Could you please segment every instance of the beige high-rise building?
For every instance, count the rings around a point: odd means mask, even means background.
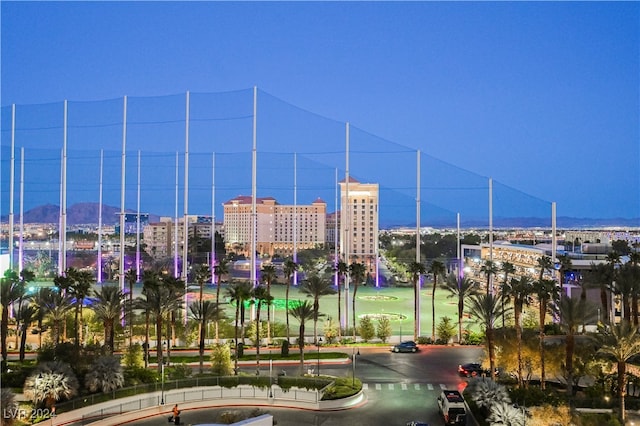
[[[313,248],[324,245],[326,236],[326,202],[320,199],[315,200],[311,205],[281,205],[272,197],[256,198],[256,249],[259,254],[272,256],[276,254],[283,256],[290,256],[294,250],[294,245],[297,250]],[[251,196],[239,196],[224,203],[224,218],[225,242],[227,250],[242,254],[249,255],[251,250],[252,200]]]
[[[369,272],[375,273],[376,267],[375,261],[378,251],[379,211],[379,185],[371,183],[361,183],[350,176],[348,186],[344,180],[340,184],[341,207],[340,222],[340,235],[339,239],[340,251],[344,261],[350,264],[356,261],[365,263]]]

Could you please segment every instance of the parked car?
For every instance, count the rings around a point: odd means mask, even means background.
[[[425,422],[419,421],[412,421],[407,423],[406,422],[406,426],[429,426],[429,424]]]
[[[397,353],[402,352],[410,352],[414,353],[420,350],[417,344],[413,341],[405,341],[398,344],[391,346],[390,350],[393,352]]]
[[[469,363],[463,364],[458,366],[458,373],[462,376],[466,377],[485,376],[490,376],[490,369],[484,369],[481,364],[477,363]],[[498,370],[496,369],[494,374],[498,375]]]

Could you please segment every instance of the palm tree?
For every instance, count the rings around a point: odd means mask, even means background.
[[[97,318],[101,321],[104,328],[104,344],[108,354],[113,354],[115,337],[115,327],[119,319],[120,319],[125,296],[117,286],[113,285],[101,286],[98,290],[94,290],[93,310]]]
[[[493,276],[499,272],[499,269],[493,260],[486,260],[481,267],[480,270],[486,277],[486,293],[488,294],[494,292],[491,284]]]
[[[314,337],[315,341],[318,341],[317,327],[317,323],[319,316],[319,300],[322,296],[335,294],[335,292],[330,281],[324,279],[317,275],[312,275],[305,279],[300,287],[300,292],[308,297],[313,298],[314,320]]]
[[[262,282],[266,284],[266,291],[267,295],[271,298],[271,284],[276,281],[277,277],[276,269],[274,265],[270,264],[268,265],[264,265],[261,269],[261,273],[260,277]],[[271,309],[267,309],[267,342],[270,343],[271,339]]]
[[[365,279],[366,273],[366,267],[363,263],[355,262],[350,264],[349,269],[349,273],[353,287],[352,310],[353,336],[355,342],[356,339],[356,307],[357,291],[360,283]]]
[[[99,391],[103,393],[107,393],[112,392],[124,386],[125,380],[122,367],[119,358],[112,355],[98,357],[92,364],[90,370],[85,376],[85,387],[91,392],[95,392]]]
[[[567,395],[574,396],[573,389],[573,357],[575,350],[575,336],[578,332],[579,327],[586,322],[591,321],[597,317],[597,310],[590,302],[579,299],[574,299],[564,294],[560,298],[558,306],[558,310],[560,317],[560,328],[565,334],[565,368],[567,376]]]
[[[20,335],[19,358],[20,362],[23,362],[25,357],[26,340],[28,333],[28,329],[31,323],[36,319],[37,309],[34,305],[25,305],[20,306],[16,314],[16,321],[19,322],[21,334]]]
[[[435,315],[435,294],[437,286],[437,279],[439,275],[444,276],[446,272],[446,268],[444,264],[440,261],[434,260],[427,271],[433,275],[432,300],[432,341],[435,341],[435,322],[436,324]]]
[[[293,276],[298,269],[298,264],[290,259],[286,259],[283,266],[283,271],[285,276],[286,282],[285,304],[286,318],[286,331],[287,341],[290,342],[290,336],[289,313],[289,293],[291,284],[291,280]],[[340,301],[337,308],[340,309]]]
[[[600,299],[602,314],[602,318],[604,322],[608,322],[608,313],[610,309],[608,302],[607,292],[609,283],[612,281],[611,270],[605,263],[598,264],[592,263],[590,269],[583,274],[583,278],[584,282],[583,289],[584,298],[586,299],[586,288],[598,288],[600,291]]]
[[[261,328],[260,318],[262,305],[266,303],[267,309],[272,302],[273,298],[269,293],[266,287],[259,285],[252,290],[252,298],[251,303],[256,304],[256,371],[259,376],[260,358],[261,336],[260,330]]]
[[[72,283],[69,292],[75,299],[75,320],[75,342],[76,346],[80,345],[83,339],[82,331],[83,325],[83,317],[82,312],[85,299],[89,296],[92,286],[95,281],[95,277],[88,271],[82,271],[72,268],[68,268],[66,272],[67,277],[71,279]]]
[[[67,314],[73,307],[72,299],[70,295],[65,295],[61,292],[50,290],[45,293],[44,309],[52,323],[52,333],[53,341],[57,346],[60,342],[60,337]]]
[[[565,276],[566,272],[572,270],[573,268],[573,264],[571,259],[568,255],[564,254],[566,255],[558,255],[557,258],[559,263],[559,267],[560,281],[561,286],[565,284]]]
[[[500,292],[501,296],[501,301],[503,309],[506,299],[508,296],[507,292],[504,291],[504,287],[509,286],[510,280],[509,282],[510,275],[516,272],[516,268],[512,263],[508,262],[503,262],[501,268],[504,275],[503,284],[503,288]],[[504,331],[505,328],[505,319],[503,316],[502,323],[502,327]]]
[[[342,325],[341,298],[342,294],[341,287],[341,281],[343,284],[347,277],[349,270],[348,264],[342,261],[338,261],[333,270],[338,274],[337,286],[338,304],[338,321],[339,325],[338,330],[338,339],[341,340],[342,334]],[[349,325],[344,324],[346,328]]]
[[[422,263],[417,262],[413,262],[408,265],[408,271],[411,275],[413,285],[414,293],[414,333],[413,340],[418,341],[420,315],[418,305],[419,307],[420,289],[420,276],[426,273],[426,269]]]
[[[210,301],[203,301],[202,303],[192,304],[189,307],[191,318],[199,324],[199,370],[201,375],[204,370],[204,365],[205,337],[208,323],[212,320],[216,320],[221,317],[223,317],[223,313],[218,304]]]
[[[79,385],[78,381],[72,369],[68,364],[57,361],[41,363],[37,368],[25,381],[23,391],[26,398],[31,401],[37,406],[41,406],[41,403],[50,408],[58,401],[62,399],[68,399],[74,396],[78,393]]]
[[[538,280],[542,280],[545,272],[549,272],[554,270],[554,264],[552,260],[549,256],[543,255],[537,259],[537,264],[540,269],[538,277]]]
[[[611,359],[617,364],[617,370],[618,380],[617,387],[620,406],[620,417],[622,424],[625,424],[625,406],[626,384],[625,380],[626,372],[626,362],[632,357],[640,353],[640,334],[638,334],[638,328],[632,325],[627,321],[623,320],[620,324],[612,324],[606,329],[602,330],[600,337],[600,341],[602,345],[598,351],[598,354]]]
[[[524,307],[530,304],[533,291],[533,280],[527,276],[522,276],[518,278],[512,278],[510,284],[506,286],[503,286],[503,293],[508,297],[513,299],[513,306],[516,334],[518,369],[518,385],[521,387],[523,383],[522,372],[522,332],[521,317]],[[505,297],[501,297],[501,300],[504,301]]]
[[[144,270],[142,280],[143,282],[142,295],[134,300],[134,307],[143,311],[145,316],[145,340],[144,344],[145,352],[145,368],[147,368],[149,362],[150,336],[150,320],[152,309],[151,302],[145,295],[160,285],[160,277],[154,270]]]
[[[6,361],[7,357],[7,337],[8,331],[9,309],[18,300],[23,296],[25,291],[24,287],[20,282],[18,275],[14,270],[6,270],[3,277],[0,280],[0,302],[2,305],[2,318],[0,326],[1,351],[3,361]]]
[[[499,298],[490,293],[489,294],[477,295],[471,297],[468,312],[474,317],[475,321],[480,323],[485,330],[485,337],[490,366],[491,378],[495,380],[495,361],[494,330],[496,321],[506,314],[508,309],[503,311]]]
[[[126,271],[125,276],[125,280],[128,284],[129,288],[128,300],[129,298],[128,309],[129,337],[129,347],[132,347],[133,331],[133,285],[137,282],[138,278],[137,271],[133,268],[131,268]]]
[[[230,299],[231,302],[236,304],[235,317],[235,362],[234,371],[237,376],[238,370],[238,362],[239,352],[238,354],[239,336],[238,327],[240,322],[240,334],[241,335],[244,343],[244,324],[245,302],[251,298],[251,294],[253,287],[251,283],[246,281],[233,283],[227,288],[227,295]]]
[[[37,308],[36,314],[36,318],[38,326],[38,337],[39,341],[38,348],[42,348],[42,328],[44,319],[47,313],[45,304],[46,298],[46,293],[52,291],[48,288],[41,288],[32,296],[32,304]]]
[[[299,335],[298,340],[300,355],[300,373],[302,376],[304,369],[304,356],[305,334],[305,324],[309,319],[317,317],[312,304],[305,300],[306,301],[298,303],[295,307],[290,308],[290,314],[299,321]]]
[[[167,285],[162,285],[155,287],[149,287],[143,296],[148,304],[151,314],[155,320],[157,341],[157,356],[158,372],[160,372],[163,364],[162,329],[164,318],[173,311],[179,309],[181,304],[180,298],[176,298],[176,292]]]
[[[450,293],[447,297],[453,297],[457,299],[458,311],[458,337],[460,341],[463,337],[462,330],[462,324],[464,312],[465,302],[469,297],[477,294],[477,286],[476,282],[466,277],[459,277],[454,273],[448,275],[445,281],[440,287]]]
[[[228,261],[226,259],[218,260],[218,264],[214,266],[213,271],[216,278],[216,299],[215,301],[218,306],[220,305],[220,291],[222,283],[222,277],[229,273]],[[215,335],[216,343],[219,343],[219,321],[220,320],[216,319],[215,324]]]
[[[545,356],[544,343],[546,315],[555,304],[559,296],[559,290],[555,280],[545,279],[534,281],[534,293],[538,297],[539,311],[539,345],[541,369],[540,380],[541,389],[545,389]]]
[[[630,263],[628,263],[615,270],[614,273],[615,279],[614,279],[612,288],[615,294],[619,295],[621,299],[622,318],[631,322],[637,322],[637,318],[633,318],[632,307],[630,300],[638,287],[640,282],[640,267],[637,266]],[[633,311],[637,311],[637,308]]]

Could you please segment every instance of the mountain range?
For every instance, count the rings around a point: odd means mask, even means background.
[[[557,217],[556,226],[564,229],[615,227],[623,228],[640,227],[640,218],[591,218]],[[67,207],[67,225],[98,224],[99,203],[78,203]],[[520,217],[518,218],[494,218],[494,227],[499,228],[551,228],[551,217]],[[58,205],[48,204],[30,209],[24,213],[24,223],[58,223],[60,210]],[[120,208],[106,205],[102,205],[102,224],[107,225],[116,225],[119,221]],[[488,224],[486,218],[462,221],[461,226],[465,228],[486,228]],[[447,219],[437,220],[427,220],[423,219],[424,226],[436,227],[455,227],[455,223]],[[149,222],[155,222],[159,221],[159,215],[149,214]],[[401,224],[381,224],[381,226],[390,228],[399,226]],[[2,222],[8,221],[8,216],[2,216]],[[126,213],[136,213],[132,210],[127,210]],[[403,226],[416,226],[410,223]],[[17,213],[14,220],[19,221]]]

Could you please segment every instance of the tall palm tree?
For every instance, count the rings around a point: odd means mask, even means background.
[[[338,276],[337,284],[338,306],[338,321],[339,325],[338,330],[338,339],[341,340],[342,334],[342,318],[341,305],[342,303],[341,298],[342,296],[341,285],[346,279],[349,272],[349,267],[347,263],[341,260],[334,266],[334,270]],[[345,327],[348,327],[348,324],[344,324]]]
[[[621,282],[625,282],[624,287],[629,288],[631,303],[630,314],[632,323],[637,326],[639,321],[638,300],[640,297],[640,265],[630,262],[621,266],[617,274],[616,283]]]
[[[205,264],[199,264],[195,266],[193,271],[194,275],[194,278],[199,288],[199,296],[198,301],[202,306],[204,287],[205,283],[211,281],[211,271],[209,266]]]
[[[201,303],[194,303],[189,306],[190,313],[190,317],[199,324],[199,371],[201,375],[204,370],[205,337],[208,323],[212,320],[220,318],[224,315],[218,304],[210,301],[204,301]]]
[[[546,377],[545,366],[545,356],[544,343],[546,315],[553,306],[554,308],[559,296],[559,289],[555,280],[547,279],[542,279],[534,282],[534,294],[538,297],[539,313],[539,345],[541,369],[540,380],[541,389],[545,389],[546,386],[545,381]]]
[[[46,293],[51,291],[51,288],[41,287],[32,297],[32,303],[37,309],[36,316],[38,331],[38,339],[39,341],[38,348],[42,348],[42,328],[44,319],[47,313],[45,304],[46,298]]]
[[[51,320],[52,324],[52,335],[54,344],[57,345],[60,343],[60,338],[63,328],[63,323],[64,323],[68,312],[73,309],[74,305],[73,305],[71,296],[62,294],[62,292],[52,290],[46,293],[45,292],[44,308],[47,315]]]
[[[333,288],[331,282],[315,274],[310,276],[303,281],[300,287],[300,292],[310,298],[313,298],[314,319],[314,338],[316,342],[318,341],[317,324],[319,317],[319,299],[324,296],[335,294],[336,291]]]
[[[19,311],[22,307],[25,301],[30,301],[31,297],[27,291],[27,285],[29,281],[33,281],[35,279],[35,275],[32,271],[25,269],[19,272],[18,281],[19,279],[18,287],[20,290],[19,296],[17,302],[17,308]],[[20,318],[16,317],[16,334],[15,332],[16,340],[16,346],[18,346],[18,337],[20,334],[21,325]]]
[[[269,297],[271,297],[271,284],[275,282],[277,278],[277,274],[275,266],[271,264],[265,265],[261,268],[261,273],[260,277],[261,281],[266,284],[266,292]],[[267,342],[270,343],[271,341],[271,309],[267,309]]]
[[[436,324],[435,315],[435,294],[437,286],[437,282],[438,276],[444,276],[446,272],[446,268],[443,262],[436,260],[434,260],[429,267],[428,272],[433,275],[433,282],[431,299],[432,303],[432,341],[435,341],[435,322]]]
[[[638,328],[632,325],[627,321],[623,320],[620,324],[611,324],[611,326],[602,330],[600,337],[601,348],[597,351],[599,355],[610,358],[617,364],[617,373],[618,381],[617,386],[620,409],[620,417],[622,424],[625,424],[626,415],[625,412],[625,406],[626,384],[625,380],[626,370],[626,362],[632,357],[640,353],[640,335],[638,332]]]
[[[493,292],[492,285],[491,286],[492,281],[492,277],[496,275],[499,271],[499,269],[495,262],[491,260],[485,260],[479,271],[484,274],[486,278],[486,293],[488,294]]]
[[[83,335],[82,331],[83,327],[83,309],[85,300],[90,294],[95,278],[89,271],[82,271],[72,268],[68,268],[67,275],[73,282],[70,289],[70,293],[75,299],[75,316],[74,320],[75,324],[75,342],[76,346],[80,346],[83,342]]]
[[[62,295],[66,296],[70,293],[72,285],[74,284],[74,280],[68,275],[68,270],[63,272],[61,275],[55,275],[54,280],[55,287],[57,287]],[[66,321],[67,320],[63,321],[62,338],[63,341],[66,341],[67,337],[67,325]]]
[[[104,328],[104,344],[109,354],[113,354],[115,337],[115,327],[121,316],[122,308],[125,298],[125,296],[117,286],[113,285],[105,285],[94,291],[93,303],[92,307],[97,319],[101,321]]]
[[[518,366],[517,370],[518,376],[518,384],[521,388],[523,384],[522,371],[522,329],[521,318],[524,307],[530,304],[533,291],[533,280],[527,276],[522,276],[518,278],[512,278],[509,285],[504,286],[501,293],[505,293],[506,297],[500,297],[503,302],[507,297],[512,299],[516,333]]]
[[[515,266],[511,263],[507,261],[502,263],[501,270],[503,274],[503,285],[502,283],[503,288],[500,292],[501,296],[501,303],[504,310],[505,302],[507,301],[506,296],[508,296],[508,292],[505,292],[504,289],[505,287],[509,286],[510,281],[509,280],[510,276],[516,272]],[[502,325],[503,331],[505,328],[505,320],[504,315],[502,321]]]
[[[298,340],[300,355],[300,375],[302,375],[304,370],[304,356],[305,334],[305,324],[308,320],[316,317],[316,314],[312,304],[305,300],[306,301],[298,303],[298,304],[290,309],[290,314],[299,321],[299,335]]]
[[[25,291],[24,287],[20,282],[18,274],[12,270],[6,270],[3,276],[0,280],[0,302],[2,305],[2,319],[0,325],[1,352],[3,361],[6,361],[7,357],[7,340],[8,330],[9,310],[17,300],[23,297]]]
[[[568,255],[564,254],[562,255],[558,255],[557,258],[559,263],[559,267],[560,281],[561,286],[565,284],[565,276],[567,272],[573,269],[573,264],[571,259]]]
[[[485,341],[489,357],[491,378],[495,380],[495,344],[494,331],[496,322],[504,315],[508,312],[510,308],[503,310],[499,298],[491,293],[487,294],[477,295],[470,297],[468,312],[471,314],[475,321],[481,324],[485,331]]]
[[[128,296],[128,300],[129,300],[127,312],[129,329],[129,347],[132,347],[133,343],[133,285],[138,281],[137,269],[131,268],[126,271],[125,276],[125,280],[128,284],[129,289]]]
[[[575,336],[578,332],[580,325],[593,320],[597,317],[597,310],[590,302],[572,298],[562,293],[558,306],[558,311],[560,316],[560,320],[559,324],[561,329],[565,334],[565,367],[567,378],[567,395],[573,396],[573,358],[575,350]]]
[[[143,287],[141,296],[134,300],[134,307],[143,311],[145,316],[145,340],[144,344],[145,352],[144,360],[146,369],[148,367],[150,347],[150,322],[152,310],[151,302],[145,295],[160,285],[160,278],[157,272],[153,270],[145,270],[142,277]]]
[[[16,313],[16,319],[20,325],[20,335],[19,358],[20,362],[23,362],[25,357],[26,340],[28,333],[28,329],[31,323],[36,319],[37,309],[35,306],[31,305],[23,304]]]
[[[180,298],[176,298],[175,292],[166,285],[161,285],[154,287],[149,287],[143,296],[148,304],[148,308],[155,321],[157,341],[157,356],[158,372],[160,372],[164,361],[163,356],[162,339],[163,335],[162,331],[162,327],[164,320],[171,312],[180,308],[181,302]]]
[[[236,305],[235,314],[235,359],[234,374],[238,375],[238,361],[239,355],[238,351],[239,339],[241,335],[244,343],[244,324],[245,302],[250,300],[253,287],[251,283],[246,281],[242,282],[236,282],[231,284],[227,289],[227,295],[230,299],[230,301]],[[240,335],[238,329],[240,324]]]
[[[166,288],[170,295],[178,302],[166,313],[167,325],[167,363],[170,363],[171,347],[176,345],[176,322],[181,309],[183,308],[183,296],[186,301],[185,282],[180,278],[176,277],[173,275],[161,275],[161,285]],[[187,313],[185,308],[185,322]]]
[[[260,285],[252,289],[252,296],[251,303],[256,304],[256,369],[258,376],[260,371],[260,359],[261,337],[261,324],[260,320],[261,316],[261,310],[262,306],[266,304],[268,308],[271,303],[274,297],[270,295],[266,287],[262,285]]]
[[[220,259],[213,269],[213,272],[216,278],[216,298],[215,303],[220,305],[220,291],[222,283],[222,278],[229,273],[229,262],[225,259]],[[216,343],[219,343],[219,319],[215,319],[215,335]]]
[[[605,323],[608,322],[609,302],[607,291],[609,287],[609,283],[613,280],[611,269],[604,263],[598,264],[592,263],[589,270],[583,273],[583,292],[585,300],[586,298],[586,288],[598,288],[600,291],[600,301],[602,313],[601,317]]]
[[[349,265],[349,273],[353,287],[352,310],[353,336],[355,342],[356,338],[356,308],[357,292],[359,284],[363,282],[366,276],[366,266],[362,263],[358,262],[354,262]]]
[[[632,311],[632,304],[630,300],[640,282],[640,267],[628,263],[615,270],[614,273],[615,279],[614,279],[612,288],[614,293],[620,296],[621,302],[621,311],[622,318],[631,322],[634,322]]]
[[[540,269],[538,277],[538,280],[542,280],[544,277],[544,273],[546,272],[550,272],[554,270],[554,265],[553,261],[550,256],[543,255],[537,259],[537,264]]]
[[[283,271],[285,276],[286,282],[286,286],[285,301],[286,331],[287,341],[290,342],[290,335],[289,312],[289,293],[291,284],[291,280],[293,276],[298,269],[299,265],[290,259],[286,259],[283,266]],[[337,308],[340,309],[340,304]]]
[[[476,282],[466,277],[459,277],[453,273],[448,275],[445,281],[441,286],[441,288],[449,293],[448,297],[452,297],[457,299],[458,311],[458,335],[460,341],[463,337],[462,330],[462,323],[464,314],[465,300],[474,295],[477,294],[477,286]]]
[[[408,266],[408,271],[411,275],[413,285],[414,293],[414,333],[413,340],[418,341],[420,315],[418,307],[419,305],[420,292],[419,294],[420,286],[420,276],[426,273],[426,268],[422,263],[416,262],[411,262]]]

